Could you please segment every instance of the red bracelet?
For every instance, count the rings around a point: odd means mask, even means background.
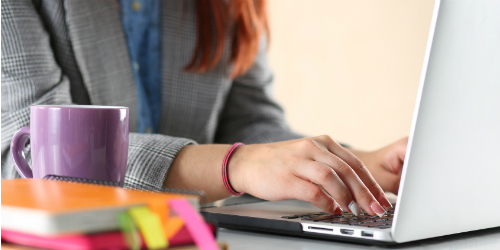
[[[227,152],[224,158],[222,166],[222,176],[223,182],[225,187],[228,192],[234,195],[241,195],[244,193],[239,193],[233,189],[229,181],[228,170],[229,161],[232,155],[236,150],[236,149],[241,146],[245,144],[242,143],[234,143]]]

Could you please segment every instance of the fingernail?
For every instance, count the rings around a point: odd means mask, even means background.
[[[380,193],[378,199],[381,203],[382,206],[387,209],[393,208],[393,206],[387,198],[385,194],[384,193]]]
[[[339,207],[341,206],[337,206],[336,210],[335,208],[335,213],[333,214],[341,214],[343,212],[341,208]]]
[[[354,200],[350,202],[349,206],[348,206],[352,213],[357,216],[361,213],[361,209],[357,203]]]
[[[380,206],[380,204],[376,201],[372,201],[370,205],[370,207],[379,217],[383,217],[386,213],[386,212],[382,206]]]

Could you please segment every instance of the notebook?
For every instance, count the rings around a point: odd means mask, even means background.
[[[2,250],[40,250],[40,248],[35,248],[26,246],[16,245],[11,244],[2,242],[1,247]],[[194,245],[188,245],[184,246],[180,246],[170,247],[167,249],[172,250],[199,250],[200,248]],[[218,249],[223,250],[228,250],[228,245],[225,243],[219,242],[218,245]],[[70,249],[77,250],[84,250],[82,249],[76,249],[72,248]],[[100,248],[103,249],[108,249],[106,248]],[[121,249],[123,248],[119,248],[117,249]]]
[[[6,230],[2,229],[1,234],[2,242],[7,242],[22,245],[43,248],[43,249],[64,250],[70,249],[75,250],[108,249],[127,249],[128,246],[122,232],[116,231],[91,234],[74,234],[59,236],[41,236]],[[193,245],[194,241],[186,227],[182,227],[169,241],[169,250],[171,246],[189,245]],[[215,235],[217,231],[214,225],[209,225],[211,232]],[[141,243],[142,248],[146,248],[146,244],[142,238]]]
[[[131,208],[158,203],[164,204],[169,200],[177,198],[186,198],[194,208],[199,210],[200,196],[193,195],[146,191],[126,189],[113,184],[109,186],[85,183],[40,179],[12,179],[1,181],[1,215],[2,219],[1,224],[2,229],[44,236],[80,233],[92,233],[119,230],[117,215]],[[73,181],[83,181],[76,179]]]

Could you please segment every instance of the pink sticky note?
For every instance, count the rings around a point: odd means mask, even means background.
[[[183,199],[173,199],[169,201],[169,204],[174,211],[183,219],[187,229],[190,233],[193,240],[198,248],[202,250],[219,250],[215,239],[211,231],[199,213],[194,210],[187,200]]]

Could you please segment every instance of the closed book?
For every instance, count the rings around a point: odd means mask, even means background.
[[[43,248],[28,247],[30,246],[28,246],[16,245],[2,242],[1,247],[2,250],[39,250]],[[184,246],[179,246],[169,247],[168,250],[197,250],[201,249],[194,245],[186,245]],[[219,242],[218,241],[218,246],[220,250],[228,250],[228,246],[227,243]],[[121,248],[116,248],[119,249]]]
[[[129,249],[123,234],[118,231],[105,232],[90,234],[70,234],[59,236],[43,236],[17,232],[1,229],[1,236],[2,242],[7,242],[13,244],[56,250],[85,250],[108,249]],[[193,245],[194,242],[188,230],[184,227],[169,240],[169,250],[172,246]],[[214,235],[217,233],[216,228],[212,225],[208,225]],[[146,248],[145,243],[141,237],[141,244],[143,249]]]
[[[171,199],[184,198],[188,200],[195,209],[199,209],[200,196],[160,192],[155,192],[127,189],[122,187],[43,179],[13,179],[9,180],[1,180],[1,230],[8,230],[36,235],[46,236],[63,234],[90,233],[119,230],[118,214],[124,212],[133,207],[142,206],[155,203],[167,202]]]

